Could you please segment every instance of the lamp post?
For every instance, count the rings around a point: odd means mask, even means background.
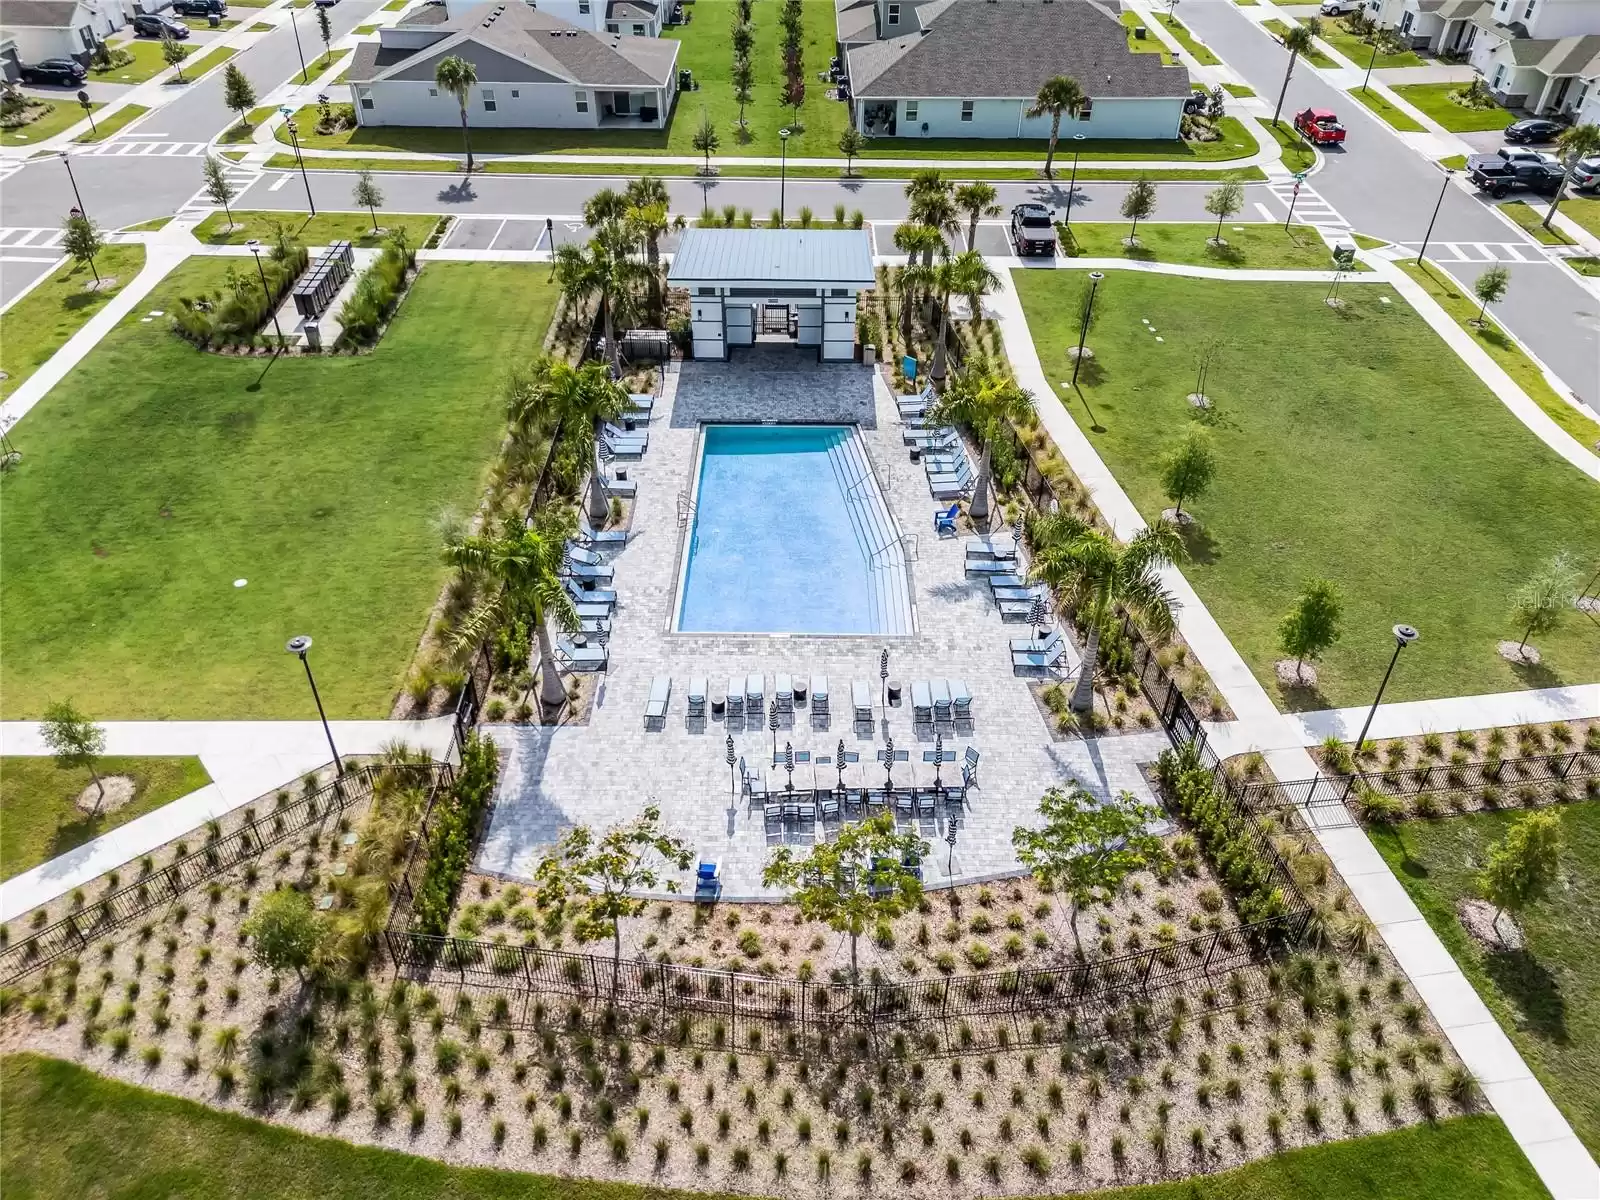
[[[342,762],[337,751],[307,656],[313,642],[311,636],[299,635],[290,639],[286,645],[287,651],[298,656],[304,667],[327,739],[337,773],[343,774]]]
[[[792,131],[786,127],[779,130],[781,149],[780,182],[780,227],[786,224],[786,163],[787,143]]]
[[[1365,94],[1368,90],[1368,83],[1379,52],[1379,46],[1375,41],[1369,64],[1365,74],[1361,90]]]
[[[57,152],[65,167],[74,193],[78,211],[87,217],[70,163],[70,159],[68,154],[65,150]]]
[[[316,210],[309,183],[309,178],[306,170],[298,141],[296,123],[291,119],[286,121],[286,128],[290,135],[298,165],[301,172],[311,216],[316,216]]]
[[[1454,168],[1445,168],[1444,173],[1444,179],[1438,199],[1416,259],[1416,265],[1420,267],[1438,215],[1447,189],[1454,172]]]
[[[1080,337],[1074,361],[1074,367],[1071,384],[1075,387],[1083,357],[1087,330],[1092,314],[1093,306],[1099,282],[1104,278],[1103,272],[1090,271],[1091,291],[1084,312],[1080,329]]]
[[[1081,152],[1081,144],[1088,136],[1080,132],[1072,135],[1075,144],[1073,164],[1066,205],[1066,218],[1063,225],[1069,232],[1075,195],[1076,176]]]
[[[307,84],[309,79],[303,52],[298,34],[298,29],[293,6],[290,10],[291,22],[298,55],[302,70],[302,85]]]
[[[1418,638],[1419,634],[1415,628],[1406,624],[1398,624],[1393,627],[1392,632],[1395,639],[1395,649],[1381,682],[1375,698],[1355,744],[1357,756],[1359,754],[1388,681],[1402,650]]]
[[[261,242],[257,239],[249,239],[246,244],[255,259],[263,290],[264,297],[269,305],[275,330],[280,347],[284,344],[284,337],[277,315],[276,306],[272,304],[272,300],[261,260]]]
[[[553,218],[547,217],[545,221],[546,234],[550,245],[551,257],[551,278],[553,281],[556,271],[556,238]]]

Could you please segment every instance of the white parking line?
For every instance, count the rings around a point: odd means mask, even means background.
[[[289,182],[291,177],[287,174],[283,174],[270,185],[268,189],[270,192],[274,192],[282,188]]]

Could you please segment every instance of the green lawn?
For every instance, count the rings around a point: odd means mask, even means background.
[[[1082,255],[1090,257],[1120,257],[1138,261],[1158,261],[1222,267],[1323,270],[1332,269],[1332,255],[1322,238],[1310,227],[1256,223],[1239,225],[1225,220],[1221,235],[1228,244],[1218,248],[1208,244],[1217,227],[1212,223],[1141,223],[1138,229],[1139,246],[1131,249],[1122,243],[1129,230],[1128,222],[1074,222],[1070,229]]]
[[[1591,234],[1600,237],[1600,195],[1578,195],[1569,193],[1559,206],[1559,212],[1574,221]]]
[[[247,32],[254,33],[260,33],[271,32],[276,27],[270,23],[264,22],[256,22],[250,26]]]
[[[167,66],[162,56],[162,42],[157,39],[135,39],[113,46],[113,50],[125,50],[133,56],[133,61],[127,65],[105,69],[90,66],[90,80],[109,83],[132,84],[143,82],[165,70]],[[195,47],[179,44],[193,58]],[[184,65],[187,74],[187,59]]]
[[[1462,171],[1466,169],[1467,155],[1455,155],[1442,158],[1437,161],[1441,167],[1448,170]]]
[[[75,806],[78,795],[93,782],[87,768],[58,769],[52,758],[8,757],[0,759],[0,879],[7,879],[70,850],[95,837],[208,784],[211,780],[198,758],[110,757],[100,760],[96,769],[102,778],[120,774],[133,778],[136,789],[132,801],[95,819]]]
[[[1333,69],[1338,66],[1334,60],[1313,46],[1311,50],[1300,56],[1300,60],[1307,62],[1316,68]],[[1282,42],[1293,22],[1293,17],[1287,20],[1271,19],[1261,22],[1262,27]]]
[[[1267,120],[1261,123],[1273,135],[1282,148],[1282,162],[1291,172],[1308,172],[1316,163],[1316,149],[1294,129],[1291,118],[1286,113],[1276,125]]]
[[[95,279],[92,270],[67,261],[0,317],[0,362],[7,377],[0,381],[0,400],[8,396],[52,356],[76,332],[139,272],[145,260],[144,246],[133,244],[108,245],[96,256],[95,267],[103,279],[115,278],[118,284],[103,290],[86,290]]]
[[[101,141],[111,136],[149,111],[147,107],[131,104],[122,107],[103,119],[96,120],[92,129],[74,139],[75,143],[92,143]]]
[[[206,31],[212,28],[207,18],[201,17],[178,18],[188,27],[193,30]],[[240,21],[232,19],[223,19],[216,28],[220,33],[237,27]]]
[[[227,216],[221,212],[210,215],[195,228],[193,236],[209,245],[242,245],[253,237],[265,242],[274,237],[278,225],[284,225],[296,239],[309,246],[323,246],[338,240],[348,240],[359,246],[381,245],[383,235],[374,235],[372,216],[366,212],[322,212],[313,217],[303,213],[271,211],[233,211],[233,229],[229,229]],[[405,229],[413,246],[420,246],[439,219],[437,215],[396,214],[381,211],[377,214],[379,227],[387,232],[399,228]]]
[[[1371,65],[1374,69],[1424,66],[1424,60],[1413,52],[1408,50],[1395,53],[1378,53],[1374,62],[1374,45],[1350,33],[1342,21],[1323,21],[1321,38],[1364,72]]]
[[[1165,43],[1150,33],[1146,19],[1142,14],[1132,11],[1123,11],[1120,16],[1121,22],[1127,30],[1126,44],[1131,51],[1137,53],[1154,53],[1160,55],[1165,65],[1172,65],[1172,56]],[[1136,28],[1146,28],[1146,35],[1142,39],[1135,36]]]
[[[1327,285],[1238,283],[1112,272],[1100,287],[1091,344],[1097,354],[1081,398],[1062,394],[1069,410],[1147,518],[1170,505],[1160,490],[1158,460],[1196,412],[1188,403],[1198,347],[1212,337],[1225,343],[1206,388],[1218,401],[1211,421],[1220,466],[1214,490],[1190,506],[1198,519],[1186,574],[1265,687],[1276,695],[1277,624],[1306,578],[1328,577],[1344,595],[1344,636],[1320,665],[1321,693],[1280,698],[1301,708],[1352,705],[1368,700],[1392,649],[1386,630],[1406,620],[1423,632],[1388,686],[1390,700],[1491,692],[1600,678],[1600,640],[1576,612],[1540,641],[1546,665],[1537,671],[1515,670],[1495,652],[1495,642],[1510,633],[1506,599],[1533,567],[1563,548],[1579,553],[1600,543],[1600,498],[1595,485],[1539,443],[1387,285],[1347,283],[1339,311],[1326,306]],[[1043,362],[1051,380],[1067,378],[1067,349],[1077,341],[1081,273],[1059,270],[1013,273]]]
[[[70,681],[74,700],[94,717],[305,717],[307,696],[282,643],[296,631],[315,636],[318,683],[331,717],[385,716],[443,578],[433,522],[443,505],[471,508],[503,427],[497,384],[508,360],[537,351],[556,301],[546,268],[523,264],[436,263],[426,267],[374,354],[336,357],[240,358],[199,353],[170,332],[165,321],[141,324],[145,310],[175,310],[179,296],[220,287],[233,260],[195,258],[182,265],[27,419],[23,467],[0,480],[7,525],[0,551],[0,692],[6,717],[33,716]]]
[[[218,136],[217,141],[221,144],[233,144],[248,143],[253,140],[257,126],[272,116],[276,111],[276,106],[266,105],[254,109],[247,113],[243,121],[236,121]]]
[[[1525,201],[1511,201],[1501,206],[1502,212],[1542,244],[1555,246],[1576,244],[1574,240],[1565,233],[1553,222],[1549,228],[1544,227],[1545,212],[1534,208]]]
[[[1483,350],[1490,355],[1541,409],[1584,446],[1593,449],[1600,444],[1600,424],[1586,417],[1556,392],[1546,379],[1543,373],[1501,329],[1491,316],[1484,318],[1481,325],[1476,325],[1480,308],[1478,301],[1437,266],[1431,265],[1426,269],[1418,268],[1411,259],[1399,265],[1430,293],[1464,330],[1471,334]]]
[[[0,1134],[0,1167],[18,1200],[65,1196],[200,1200],[660,1200],[727,1200],[726,1193],[680,1191],[452,1166],[428,1159],[303,1134],[97,1076],[71,1063],[29,1055],[0,1058],[0,1082],[7,1096],[8,1118]],[[1485,1115],[1289,1152],[1230,1172],[1172,1183],[1098,1193],[1105,1200],[1421,1200],[1547,1200],[1547,1194],[1499,1119]]]
[[[1374,250],[1389,245],[1388,241],[1359,233],[1353,233],[1352,237],[1359,249]]]
[[[1600,258],[1590,257],[1579,257],[1565,259],[1566,264],[1582,275],[1593,277],[1600,277]]]
[[[85,117],[86,113],[76,101],[64,102],[45,101],[47,111],[38,119],[15,129],[9,128],[0,131],[0,144],[25,146],[39,143],[61,133]],[[91,103],[91,112],[104,106],[99,103]]]
[[[1189,52],[1200,66],[1209,66],[1220,65],[1220,59],[1202,42],[1195,38],[1181,22],[1170,14],[1158,14],[1157,19],[1184,49]]]
[[[361,36],[369,35],[377,30],[379,27],[376,23],[359,26],[354,31],[356,35]],[[324,63],[325,70],[327,63]]]
[[[1236,98],[1252,98],[1256,96],[1255,91],[1247,85],[1236,83],[1225,83],[1223,86],[1227,92]]]
[[[1386,99],[1377,91],[1355,88],[1350,90],[1349,95],[1369,109],[1393,128],[1401,132],[1425,132],[1424,127]]]
[[[1529,911],[1521,921],[1528,945],[1521,952],[1491,952],[1465,933],[1454,910],[1457,897],[1479,895],[1475,878],[1492,843],[1501,838],[1517,816],[1515,812],[1471,814],[1373,829],[1370,834],[1381,853],[1592,1154],[1600,1154],[1600,1017],[1600,959],[1593,950],[1600,935],[1600,912],[1593,900],[1600,892],[1600,803],[1588,801],[1565,805],[1565,880],[1548,902]]]
[[[1516,118],[1509,110],[1496,106],[1485,108],[1470,108],[1451,99],[1450,93],[1460,89],[1462,85],[1449,83],[1399,84],[1392,89],[1400,96],[1451,132],[1491,131],[1502,129]]]

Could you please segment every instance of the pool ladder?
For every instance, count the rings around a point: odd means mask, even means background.
[[[695,505],[687,492],[680,490],[677,494],[677,521],[679,528],[683,528],[693,520],[695,513]]]

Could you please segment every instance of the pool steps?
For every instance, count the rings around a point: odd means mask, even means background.
[[[905,548],[874,476],[872,486],[857,486],[874,473],[859,431],[852,429],[849,435],[828,449],[828,456],[845,502],[846,512],[868,566],[870,606],[875,633],[890,635],[912,635],[912,600]]]

